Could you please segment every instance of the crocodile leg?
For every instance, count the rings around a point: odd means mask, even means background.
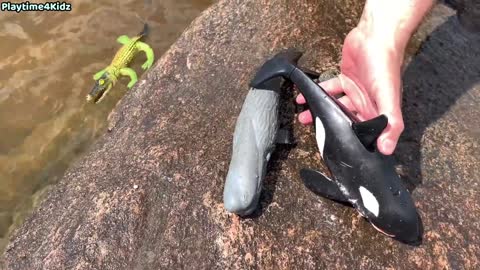
[[[149,69],[153,64],[154,60],[154,53],[151,47],[147,44],[140,41],[136,41],[138,42],[135,44],[137,49],[146,53],[147,61],[142,65],[142,69],[147,70],[145,69]]]
[[[125,68],[120,69],[120,74],[124,76],[128,76],[130,77],[130,81],[127,86],[129,89],[133,87],[133,86],[137,81],[138,80],[136,72],[132,69],[127,67],[123,67]]]
[[[95,74],[94,74],[93,78],[94,80],[98,80],[106,71],[106,67],[105,69],[103,69]]]
[[[122,35],[117,38],[117,42],[123,45],[124,45],[131,41],[131,39],[126,35]]]

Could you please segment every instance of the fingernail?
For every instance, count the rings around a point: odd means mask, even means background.
[[[298,117],[299,121],[302,122],[304,121],[304,117],[303,113],[300,113]]]
[[[389,155],[393,153],[395,147],[395,143],[392,140],[388,139],[384,139],[382,144],[383,146],[384,154],[385,154]]]

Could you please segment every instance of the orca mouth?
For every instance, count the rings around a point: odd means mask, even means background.
[[[418,235],[416,239],[402,239],[395,237],[393,237],[394,239],[399,241],[405,244],[416,247],[420,246],[423,242],[423,238],[422,235]]]
[[[422,222],[417,212],[417,217],[416,228],[407,235],[403,234],[399,235],[395,235],[388,233],[381,229],[371,222],[370,223],[375,229],[383,234],[392,238],[402,243],[413,246],[417,247],[421,245],[423,242],[423,235],[424,231]]]
[[[387,233],[376,226],[372,223],[370,223],[376,230],[385,235],[390,237],[395,238],[395,235],[394,235]]]
[[[417,247],[421,245],[423,242],[423,236],[424,230],[422,221],[418,213],[417,214],[417,226],[416,231],[415,238],[407,237],[403,238],[399,238],[395,237],[393,238],[403,243],[413,246]]]

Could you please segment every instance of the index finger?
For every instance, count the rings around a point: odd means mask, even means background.
[[[324,89],[327,93],[333,96],[333,95],[337,95],[343,93],[342,85],[340,80],[338,76],[329,80],[319,83],[320,87]],[[296,102],[299,104],[305,104],[306,100],[303,94],[299,94],[296,98]]]

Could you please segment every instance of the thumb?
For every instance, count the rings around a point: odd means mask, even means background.
[[[400,136],[404,129],[404,124],[401,112],[387,113],[383,113],[388,119],[388,124],[386,128],[377,140],[377,146],[379,151],[385,155],[391,155],[394,151],[397,145]]]
[[[384,114],[388,118],[388,122],[387,126],[377,140],[377,146],[379,151],[385,155],[390,155],[394,152],[400,136],[404,129],[404,125],[401,108],[401,90],[400,83],[396,84],[395,80],[391,80],[389,84],[384,84],[380,91],[376,91],[376,101],[379,114]],[[393,86],[398,84],[398,87]]]

